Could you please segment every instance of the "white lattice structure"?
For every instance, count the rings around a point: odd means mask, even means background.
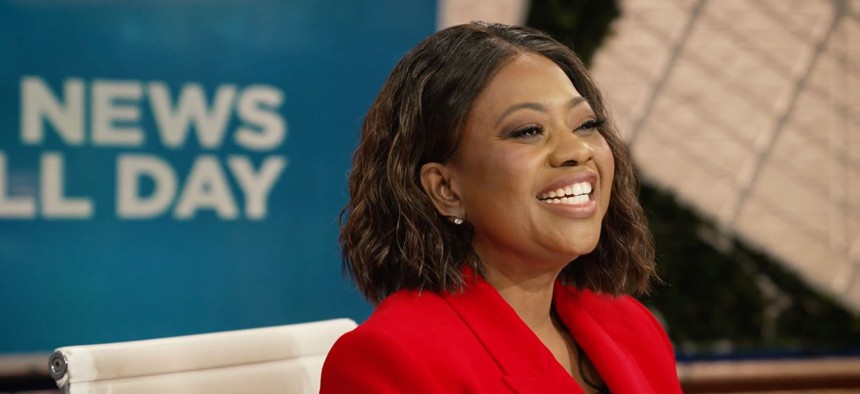
[[[668,188],[705,215],[715,220],[726,234],[738,236],[778,258],[817,287],[833,295],[856,312],[860,310],[860,188],[860,0],[629,0],[622,2],[623,15],[614,26],[614,33],[596,56],[592,69],[630,143],[638,166],[649,180]]]

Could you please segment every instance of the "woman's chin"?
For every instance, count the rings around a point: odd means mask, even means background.
[[[563,248],[559,248],[556,253],[558,257],[552,260],[557,261],[557,265],[560,265],[562,269],[567,265],[577,260],[582,256],[592,253],[596,247],[597,241],[593,241],[595,242],[579,243],[575,245],[567,245]]]

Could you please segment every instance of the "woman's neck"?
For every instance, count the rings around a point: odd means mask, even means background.
[[[488,265],[484,267],[487,282],[495,288],[503,298],[512,308],[526,325],[539,335],[553,328],[551,316],[554,283],[560,272],[531,273],[507,271]]]

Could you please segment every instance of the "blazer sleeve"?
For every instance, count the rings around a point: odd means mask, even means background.
[[[326,358],[322,372],[320,394],[328,394],[353,392],[357,393],[445,393],[442,389],[420,357],[412,352],[396,338],[385,332],[365,327],[361,327],[342,336],[335,344]]]

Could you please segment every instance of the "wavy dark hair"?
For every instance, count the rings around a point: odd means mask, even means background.
[[[421,289],[439,292],[455,292],[463,286],[462,270],[467,264],[483,272],[471,245],[474,229],[467,223],[458,227],[439,214],[420,183],[420,167],[429,162],[446,163],[457,151],[463,128],[474,101],[485,85],[506,62],[522,53],[536,53],[550,59],[564,71],[580,94],[588,101],[597,116],[608,120],[599,131],[608,143],[615,159],[615,170],[609,207],[602,224],[602,233],[595,250],[564,268],[560,280],[578,287],[615,295],[646,292],[655,274],[653,241],[637,197],[638,185],[629,153],[613,124],[601,95],[582,63],[572,50],[539,31],[532,28],[476,22],[444,29],[426,38],[400,60],[386,81],[366,117],[348,181],[350,200],[341,213],[341,240],[344,266],[368,300],[376,304],[398,289]]]

